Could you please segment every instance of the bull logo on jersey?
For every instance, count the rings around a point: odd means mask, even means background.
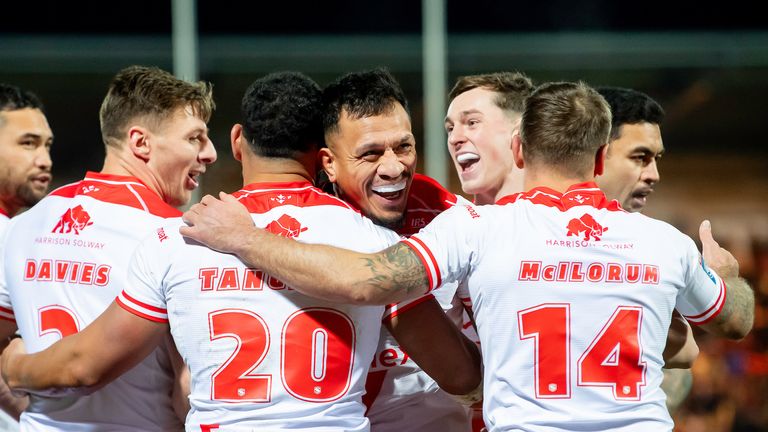
[[[599,241],[604,232],[608,230],[608,228],[603,226],[596,222],[594,218],[590,215],[585,213],[582,217],[570,220],[567,226],[568,231],[566,236],[578,236],[583,233],[584,237],[584,241],[588,241],[592,240]]]
[[[54,233],[61,233],[65,234],[72,233],[79,235],[81,230],[93,224],[91,221],[91,217],[81,204],[77,206],[69,209],[62,215],[54,228],[51,232]]]
[[[269,223],[265,228],[265,230],[277,235],[289,238],[295,238],[299,236],[299,234],[307,230],[309,228],[302,227],[300,222],[294,218],[284,213],[280,218]]]

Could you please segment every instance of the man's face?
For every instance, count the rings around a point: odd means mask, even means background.
[[[449,106],[445,121],[449,151],[465,193],[475,195],[476,202],[484,204],[495,202],[500,190],[516,168],[512,151],[512,138],[518,131],[520,118],[502,110],[494,101],[498,93],[481,88],[475,88],[457,96]]]
[[[0,208],[4,208],[11,215],[23,207],[31,206],[38,202],[46,193],[51,180],[51,166],[50,149],[53,139],[52,132],[44,115],[39,109],[27,108],[16,110],[0,112]]]
[[[364,214],[380,225],[395,229],[401,225],[405,211],[408,193],[417,160],[414,137],[411,131],[410,118],[402,106],[396,102],[394,109],[381,115],[361,118],[351,118],[345,110],[341,113],[338,131],[326,134],[327,149],[321,149],[321,160],[330,180],[335,183],[341,198],[357,208]]]
[[[625,210],[635,212],[641,211],[645,205],[647,196],[653,192],[653,186],[660,180],[657,164],[664,151],[659,125],[650,123],[620,125],[620,134],[619,138],[610,142],[604,168],[604,173],[595,180],[609,199],[616,199]]]
[[[176,207],[186,204],[189,200],[192,192],[198,185],[198,178],[206,169],[206,165],[213,163],[216,159],[216,151],[207,134],[208,129],[205,122],[193,114],[191,107],[178,109],[157,127],[149,133],[149,137],[152,154],[148,164],[158,184],[158,191],[165,202]]]

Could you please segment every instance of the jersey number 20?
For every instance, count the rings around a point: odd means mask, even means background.
[[[289,316],[283,325],[279,345],[276,349],[280,349],[280,374],[283,386],[287,392],[298,399],[311,402],[326,402],[336,400],[345,394],[349,388],[351,381],[355,341],[355,332],[353,323],[346,315],[333,309],[317,308],[300,309]],[[271,401],[272,374],[256,372],[272,345],[268,326],[264,319],[253,311],[242,309],[225,309],[209,313],[210,339],[232,338],[237,341],[237,347],[228,359],[212,375],[211,399],[230,402],[267,402]]]

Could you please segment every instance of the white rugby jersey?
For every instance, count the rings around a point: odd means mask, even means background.
[[[543,187],[502,199],[494,206],[458,206],[443,213],[431,225],[404,242],[414,249],[428,270],[431,289],[443,282],[464,279],[473,305],[485,367],[483,411],[490,431],[670,431],[673,425],[664,404],[665,396],[659,386],[662,380],[663,352],[672,312],[676,308],[692,323],[701,324],[719,314],[725,299],[725,286],[717,276],[705,266],[693,241],[666,223],[620,209],[616,201],[608,202],[594,183],[572,185],[564,195]]]
[[[444,391],[412,360],[386,328],[382,326],[378,346],[368,375],[364,400],[368,409],[366,415],[370,419],[372,432],[403,432],[420,431],[467,432],[471,430],[470,409],[459,403]],[[419,231],[443,211],[453,206],[459,199],[468,202],[443,188],[438,182],[424,175],[415,174],[410,188],[403,227],[398,233],[407,237]],[[434,296],[454,324],[461,328],[463,324],[463,305],[454,299],[457,284],[448,284],[439,290],[434,292]],[[384,316],[385,322],[430,297],[431,295],[412,301],[388,306]]]
[[[235,255],[222,254],[184,239],[178,232],[180,222],[160,229],[139,247],[130,266],[130,282],[117,302],[128,311],[150,320],[169,323],[174,340],[191,372],[191,410],[187,420],[187,430],[262,430],[369,431],[362,401],[365,377],[376,346],[383,307],[342,305],[307,297],[258,269],[248,268]],[[251,184],[235,194],[251,213],[256,225],[277,234],[303,242],[328,244],[367,252],[380,251],[400,239],[394,232],[376,226],[342,201],[322,192],[306,182]]]
[[[19,430],[18,422],[10,416],[4,412],[5,411],[0,410],[0,431],[14,431]],[[2,239],[7,225],[10,219],[6,213],[0,208],[0,239]],[[0,255],[2,254],[3,246],[0,242]],[[0,309],[0,319],[4,318],[2,317],[3,313]],[[2,274],[2,270],[0,268],[0,275]]]
[[[31,209],[12,219],[7,229],[2,265],[5,277],[0,277],[0,318],[16,321],[29,353],[41,351],[64,336],[78,332],[99,316],[125,286],[127,264],[134,249],[142,238],[166,218],[180,215],[179,211],[168,206],[153,192],[134,178],[89,172],[83,180],[60,188],[52,192]],[[65,431],[160,431],[179,430],[183,427],[171,407],[173,376],[171,364],[166,351],[158,349],[141,363],[113,382],[91,395],[80,397],[46,398],[31,396],[29,408],[21,415],[22,431]]]

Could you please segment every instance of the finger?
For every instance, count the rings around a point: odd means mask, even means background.
[[[218,201],[216,198],[209,194],[208,194],[204,196],[200,202],[201,205],[209,205],[214,202]]]
[[[235,202],[239,203],[239,200],[232,195],[224,192],[220,192],[220,199],[225,202]]]
[[[699,234],[703,249],[705,246],[719,248],[719,244],[715,241],[712,235],[711,228],[711,224],[709,220],[704,220],[700,226],[699,230]]]

